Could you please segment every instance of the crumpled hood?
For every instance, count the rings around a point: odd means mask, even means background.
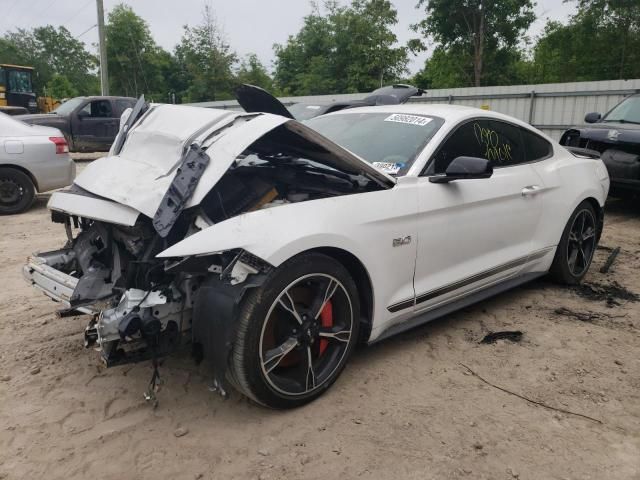
[[[123,147],[118,155],[103,157],[89,164],[75,180],[75,184],[92,193],[133,208],[150,217],[154,216],[176,173],[176,169],[185,150],[191,143],[196,142],[205,147],[204,142],[218,130],[224,129],[224,133],[205,149],[211,160],[191,200],[200,196],[204,187],[207,193],[243,150],[262,134],[287,120],[283,117],[251,115],[230,111],[171,105],[158,105],[152,107],[129,131]]]
[[[394,180],[357,157],[332,143],[314,131],[292,120],[278,115],[237,112],[233,111],[174,105],[155,105],[150,108],[131,129],[119,154],[104,157],[89,164],[75,180],[76,185],[94,194],[133,208],[149,217],[153,218],[175,176],[184,154],[191,144],[196,143],[206,152],[210,160],[185,208],[197,205],[226,172],[240,154],[255,141],[273,129],[287,122],[293,122],[292,128],[309,137],[317,136],[313,140],[330,145],[342,151],[341,158],[346,168],[365,172],[382,184],[393,185]],[[334,169],[341,166],[333,164]]]

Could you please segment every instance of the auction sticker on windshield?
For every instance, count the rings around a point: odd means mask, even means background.
[[[385,173],[392,175],[397,175],[402,168],[404,167],[405,163],[385,162],[373,162],[372,165],[379,170]]]
[[[392,114],[383,120],[383,121],[402,123],[406,124],[410,124],[420,126],[425,126],[433,120],[430,118],[416,115],[400,114]]]

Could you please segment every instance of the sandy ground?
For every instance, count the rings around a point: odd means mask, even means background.
[[[336,385],[318,401],[294,411],[277,412],[258,407],[237,394],[226,400],[208,391],[206,372],[193,365],[186,353],[169,359],[160,371],[165,381],[156,411],[141,397],[152,372],[147,363],[104,370],[95,351],[83,349],[82,334],[87,317],[55,319],[56,305],[24,283],[20,269],[29,252],[56,248],[64,243],[64,229],[50,222],[43,195],[27,214],[0,218],[0,391],[0,479],[281,479],[373,478],[378,479],[640,479],[640,303],[604,295],[600,298],[590,289],[575,291],[538,281],[377,345],[359,350]],[[587,281],[590,285],[620,285],[640,294],[640,211],[613,201],[608,208],[602,246],[623,248],[609,274],[598,273],[610,251],[599,249]],[[488,385],[462,367],[462,363],[493,384],[547,405],[592,417],[600,422],[538,406]],[[522,342],[478,343],[488,331],[523,330]],[[587,321],[554,312],[563,307],[588,315]]]

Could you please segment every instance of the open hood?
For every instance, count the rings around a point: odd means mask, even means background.
[[[235,97],[242,108],[247,112],[251,113],[258,112],[269,113],[282,116],[293,119],[294,117],[284,105],[274,96],[262,88],[248,84],[241,84],[235,91]]]
[[[184,203],[183,208],[198,205],[246,149],[255,142],[273,145],[287,145],[289,149],[302,148],[311,149],[317,153],[315,161],[331,168],[348,173],[363,175],[380,185],[389,188],[395,184],[395,180],[343,148],[330,141],[318,133],[294,120],[272,114],[249,114],[232,111],[173,105],[156,105],[151,107],[129,131],[119,154],[101,158],[89,164],[75,180],[75,184],[95,195],[109,199],[136,210],[151,218],[155,216],[168,191],[174,187],[176,178],[185,176],[184,162],[192,145],[196,144],[207,158]]]
[[[397,84],[385,86],[375,90],[362,100],[350,100],[333,102],[329,104],[319,105],[307,105],[300,103],[294,104],[291,111],[274,96],[260,87],[247,84],[243,84],[235,90],[235,95],[238,102],[245,111],[251,113],[260,112],[269,113],[302,120],[348,108],[364,106],[389,105],[406,103],[411,96],[420,96],[426,92],[421,89],[407,84]],[[305,110],[305,107],[312,110]]]
[[[424,94],[424,90],[410,85],[402,84],[396,84],[379,88],[375,90],[362,101],[367,105],[375,106],[376,105],[384,105],[401,104],[405,103],[413,96],[420,96]]]

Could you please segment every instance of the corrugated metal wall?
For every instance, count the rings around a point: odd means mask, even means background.
[[[411,103],[448,103],[489,109],[513,116],[530,123],[556,139],[570,126],[583,123],[585,113],[596,111],[603,114],[631,93],[640,93],[640,79],[603,81],[492,87],[478,87],[431,90],[424,96],[411,98]],[[283,97],[279,99],[286,105],[297,103],[326,104],[331,102],[365,98],[367,93],[317,96]],[[212,108],[241,109],[236,101],[219,101],[193,104],[199,106]]]

